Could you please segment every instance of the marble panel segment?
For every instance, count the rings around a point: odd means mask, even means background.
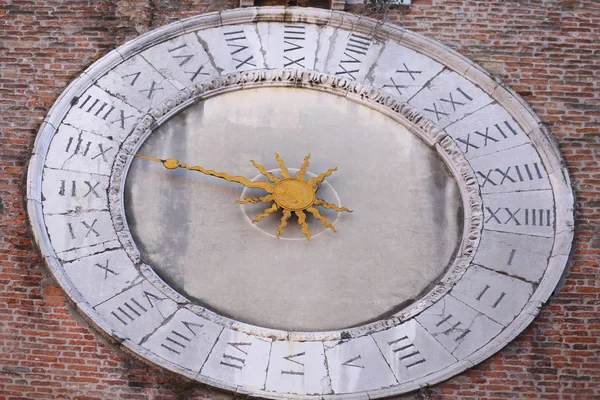
[[[111,167],[119,147],[119,143],[104,137],[83,131],[68,125],[62,125],[54,136],[50,148],[49,153],[45,161],[45,166],[50,168],[91,173],[91,174],[110,175]]]
[[[45,168],[42,184],[42,194],[44,213],[48,215],[53,214],[93,211],[100,211],[108,209],[107,205],[108,201],[107,194],[109,183],[107,176],[81,172],[58,170],[50,168]]]
[[[448,352],[458,359],[462,359],[468,356],[489,342],[501,332],[503,326],[450,295],[447,295],[415,318]]]
[[[207,358],[223,328],[213,322],[203,318],[186,309],[180,309],[165,323],[158,328],[142,345],[157,355],[185,369],[189,370],[192,377],[199,371]],[[134,311],[120,307],[129,314]],[[127,320],[121,313],[117,312],[121,319]],[[133,304],[133,308],[139,311],[139,307]]]
[[[63,124],[72,126],[87,132],[91,132],[109,139],[118,141],[122,141],[137,123],[143,114],[135,107],[125,102],[117,96],[111,94],[95,85],[93,85],[80,96],[76,98],[71,102],[72,106],[63,121]]]
[[[129,287],[133,285],[135,280],[139,277],[138,271],[122,249],[108,251],[80,258],[69,263],[64,263],[64,268],[67,275],[79,292],[86,294],[86,298],[91,305],[94,306],[114,296]]]
[[[480,267],[472,265],[468,269],[462,278],[451,291],[452,296],[460,300],[466,304],[505,326],[509,324],[521,311],[531,296],[533,291],[532,285],[519,279],[514,278]]]
[[[331,392],[331,385],[326,367],[323,343],[317,342],[275,341],[272,345],[266,383],[266,390],[284,393],[309,394],[326,394]]]
[[[312,25],[288,23],[284,24],[278,23],[258,23],[257,26],[265,55],[265,63],[268,68],[295,68],[312,70],[315,66],[318,45],[319,27]]]
[[[263,390],[265,385],[267,367],[269,363],[269,356],[271,349],[271,339],[253,336],[226,328],[222,332],[209,357],[200,372],[204,376],[219,381],[246,387],[251,390]]]
[[[503,107],[496,103],[484,107],[469,115],[447,126],[444,130],[454,138],[458,146],[464,153],[466,158],[470,159],[525,144],[530,142],[528,137],[518,124]]]
[[[460,119],[493,102],[493,100],[480,88],[468,80],[457,73],[449,70],[444,70],[430,81],[427,85],[410,100],[409,103],[419,109],[429,118],[440,126],[445,127],[451,123]]]
[[[444,66],[430,58],[397,43],[391,42],[387,42],[377,61],[373,75],[367,78],[368,82],[373,86],[404,101],[408,101],[413,96],[430,80],[437,75],[443,70]]]
[[[264,58],[261,48],[261,44],[256,27],[253,25],[236,25],[219,28],[209,29],[195,32],[198,40],[205,49],[209,49],[211,60],[216,70],[223,74],[231,73],[241,71],[264,68],[265,64]]]
[[[470,163],[476,174],[481,188],[481,193],[494,193],[527,190],[551,189],[547,173],[537,153],[530,144],[524,144],[519,146],[483,156],[471,159]]]
[[[400,384],[414,380],[437,371],[453,364],[456,360],[435,338],[413,319],[408,321],[393,328],[373,334],[374,339]]]
[[[346,342],[326,344],[326,354],[333,392],[338,393],[348,393],[372,390],[399,384],[398,383],[388,364],[371,336],[364,336]]]
[[[160,326],[177,310],[177,303],[176,303],[158,290],[146,280],[138,284],[102,303],[94,307],[97,312],[114,326],[125,334],[133,342],[138,343],[147,336],[151,334]]]
[[[484,228],[491,230],[552,237],[554,233],[555,219],[554,199],[550,190],[540,190],[536,191],[530,191],[507,193],[483,194],[484,210]]]
[[[554,238],[489,231],[484,229],[478,251],[473,262],[493,270],[530,281],[535,282],[539,282],[543,275],[550,257]]]
[[[173,81],[177,81],[183,86],[187,86],[211,79],[219,74],[211,60],[211,56],[205,49],[195,33],[190,33],[172,39],[152,47],[141,53],[141,56],[159,72],[163,76]]]
[[[107,92],[121,99],[128,104],[144,112],[161,103],[166,99],[184,87],[177,81],[164,77],[150,64],[140,54],[125,61],[100,78],[96,84]]]

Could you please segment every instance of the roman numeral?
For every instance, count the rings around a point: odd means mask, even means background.
[[[96,146],[98,149],[98,153],[94,153],[94,156],[90,152],[93,142],[91,141],[84,142],[80,137],[76,139],[74,137],[70,137],[67,143],[67,146],[64,152],[68,153],[72,151],[72,155],[80,155],[84,157],[89,157],[93,160],[99,157],[101,157],[103,161],[108,162],[106,158],[106,153],[114,148],[109,146],[107,149],[104,149],[103,145],[98,143]]]
[[[483,179],[480,186],[484,187],[488,183],[493,186],[503,185],[505,182],[512,183],[531,181],[538,179],[543,179],[542,171],[537,162],[534,162],[532,165],[528,164],[524,164],[521,166],[508,167],[504,169],[497,168],[491,169],[485,174],[480,171],[477,171],[477,175]]]
[[[253,344],[249,342],[228,342],[228,347],[233,347],[235,355],[227,354],[226,350],[222,355],[222,360],[219,364],[232,368],[242,370],[245,365],[246,357],[248,353],[244,348]]]
[[[92,234],[96,237],[100,237],[100,233],[95,229],[95,224],[97,223],[97,219],[94,219],[93,222],[89,223],[84,221],[80,221],[80,222],[86,229],[84,234],[84,238],[86,238],[91,234]],[[67,223],[67,225],[71,239],[76,239],[77,237],[75,234],[75,230],[72,223]]]
[[[191,83],[192,82],[200,75],[206,75],[206,76],[210,75],[209,73],[201,72],[204,68],[204,66],[200,66],[196,71],[190,71],[192,72],[187,71],[183,71],[187,74],[193,75],[192,76],[190,79]]]
[[[359,72],[360,68],[355,68],[344,65],[347,64],[359,64],[363,62],[363,59],[367,52],[371,43],[371,38],[365,37],[352,33],[350,36],[344,52],[344,56],[338,66],[338,70],[335,75],[347,75],[354,79],[355,79],[354,73]]]
[[[402,363],[407,369],[426,362],[426,360],[416,348],[407,335],[402,337],[388,342],[388,344],[392,349],[393,352],[397,354],[400,359]]]
[[[122,305],[117,307],[111,314],[124,325],[127,325],[143,315],[150,309],[155,307],[152,299],[157,300],[163,300],[155,295],[144,290],[143,295],[146,300],[139,300],[139,301],[132,297]]]
[[[152,81],[151,87],[148,89],[139,90],[140,93],[148,93],[147,95],[147,99],[151,100],[153,98],[155,90],[156,91],[165,89],[162,87],[157,87],[157,83],[154,81]]]
[[[77,197],[77,184],[75,180],[71,181],[70,185],[67,185],[66,180],[61,180],[60,190],[59,191],[59,195],[62,196],[70,195],[70,197]],[[87,187],[87,192],[82,197],[86,197],[92,194],[95,198],[100,198],[100,196],[96,190],[96,188],[100,185],[100,181],[93,184],[89,181],[84,181],[84,183]]]
[[[299,375],[303,376],[304,374],[304,363],[303,363],[294,359],[305,355],[305,352],[295,354],[282,357],[286,360],[301,366],[302,371],[294,370],[282,370],[281,373],[283,376],[284,374],[291,375]]]
[[[496,308],[505,296],[506,294],[505,292],[501,292],[500,296],[493,302],[492,307],[492,308]],[[486,284],[485,287],[479,294],[476,298],[476,300],[481,301],[481,300],[484,295],[490,288],[490,286]]]
[[[249,47],[246,41],[247,39],[243,30],[237,30],[239,31],[224,32],[225,38],[227,45],[230,49],[230,53],[234,61],[239,63],[234,67],[238,69],[245,65],[256,67],[256,64],[253,63],[253,55],[243,55],[241,54],[233,58],[233,56],[246,50],[250,48]]]
[[[202,328],[204,325],[185,321],[180,321],[187,330],[171,330],[170,334],[165,337],[161,346],[169,351],[178,355],[188,346],[192,339],[196,337],[196,332],[191,328],[194,327]]]
[[[451,106],[453,111],[457,111],[457,106],[464,106],[468,102],[473,100],[473,98],[459,87],[455,89],[457,93],[449,92],[447,97],[438,99],[439,103],[444,103]],[[436,103],[432,103],[432,108],[424,108],[424,110],[434,114],[438,122],[441,120],[440,116],[448,116],[450,113],[443,112],[443,108],[438,110]]]
[[[179,67],[182,67],[195,57],[195,54],[189,50],[187,44],[184,44],[167,50],[175,60],[179,60]],[[195,71],[182,71],[186,74],[191,75],[190,80],[192,83],[200,75],[210,76],[210,73],[202,72],[204,68],[204,65],[200,65]]]
[[[460,321],[455,323],[452,322],[452,314],[450,314],[439,321],[435,326],[440,327],[447,324],[449,327],[443,331],[441,333],[447,336],[453,333],[459,334],[453,339],[458,342],[463,339],[471,332],[469,328],[465,329],[460,327],[462,324]]]
[[[508,259],[507,264],[508,265],[512,265],[516,251],[516,249],[511,249],[511,252]]]
[[[352,367],[363,369],[366,368],[362,365],[360,365],[357,363],[354,362],[361,359],[361,355],[359,355],[355,357],[350,359],[347,361],[342,363],[343,366]]]
[[[489,215],[485,222],[487,223],[491,221],[500,224],[505,225],[510,223],[516,226],[524,225],[527,226],[552,226],[552,213],[550,209],[511,209],[507,207],[499,207],[494,211],[489,207],[485,207]]]
[[[181,67],[190,61],[194,56],[194,54],[183,54],[187,51],[182,50],[187,48],[187,44],[185,44],[169,49],[167,49],[168,51],[174,59],[179,60],[181,60],[178,65]]]
[[[157,82],[153,80],[151,84],[150,88],[138,90],[141,93],[147,93],[146,98],[150,100],[152,100],[153,97],[156,91],[163,90],[164,90],[164,88],[159,86]],[[141,74],[141,70],[140,72],[138,72],[122,76],[123,79],[129,78],[133,77],[130,83],[131,86],[134,86]]]
[[[401,74],[408,74],[408,76],[413,80],[411,81],[415,81],[415,75],[423,73],[421,72],[423,71],[412,70],[411,71],[405,63],[403,63],[404,70],[400,70],[402,69],[396,70],[396,73]]]
[[[395,82],[393,78],[394,77],[391,77],[389,78],[392,83],[393,84],[387,84],[383,85],[383,88],[389,87],[393,87],[400,95],[402,95],[402,91],[400,89],[406,88],[409,86],[405,85],[401,85]]]
[[[295,41],[305,41],[305,26],[284,25],[284,53],[291,52],[304,49],[304,47]],[[302,68],[306,68],[301,62],[305,60],[305,56],[288,56],[284,54],[284,59],[288,62],[284,62],[284,67],[296,65]]]
[[[93,265],[103,270],[105,274],[104,275],[104,279],[107,279],[109,273],[115,276],[119,275],[119,273],[118,273],[113,270],[109,268],[109,259],[107,259],[104,265],[99,263],[96,263]]]
[[[486,127],[484,132],[476,131],[467,135],[466,139],[460,138],[456,138],[456,141],[464,145],[464,152],[468,154],[469,148],[478,149],[482,147],[486,147],[490,144],[498,143],[501,140],[509,137],[518,135],[518,132],[512,127],[508,121],[504,121],[498,124],[494,124],[492,128]],[[500,136],[493,135],[493,132],[497,132]],[[474,141],[470,141],[472,137]]]

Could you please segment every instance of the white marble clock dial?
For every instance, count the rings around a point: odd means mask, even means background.
[[[573,235],[573,200],[566,170],[550,135],[523,100],[471,62],[439,44],[404,29],[340,12],[289,8],[250,8],[203,15],[174,23],[129,42],[95,63],[64,91],[40,129],[28,175],[28,207],[33,230],[48,267],[78,308],[100,331],[146,361],[199,381],[237,392],[272,398],[375,398],[411,391],[456,375],[502,348],[530,323],[553,290],[565,266]],[[306,153],[312,154],[308,177],[339,166],[317,192],[328,202],[353,209],[353,214],[322,211],[339,232],[330,232],[313,218],[306,221],[314,236],[308,243],[293,218],[280,240],[274,236],[281,214],[254,224],[250,222],[265,206],[233,204],[254,191],[191,171],[165,169],[159,164],[131,157],[135,153],[180,161],[260,180],[251,158],[278,174],[274,153],[280,152],[291,172],[297,171]]]

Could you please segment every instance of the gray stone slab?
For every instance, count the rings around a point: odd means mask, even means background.
[[[516,147],[471,159],[470,162],[477,175],[482,193],[492,193],[527,190],[551,189],[547,173],[542,164],[537,153],[530,144],[524,144]]]
[[[430,81],[426,87],[425,87],[412,98],[408,103],[419,109],[429,118],[440,126],[444,127],[464,117],[489,104],[493,101],[483,90],[457,73],[446,69]]]
[[[160,104],[166,99],[184,87],[178,81],[166,78],[162,75],[139,54],[125,61],[113,69],[95,83],[107,92],[121,99],[128,104],[142,111],[146,111]]]
[[[59,257],[63,253],[68,251],[100,244],[110,241],[117,241],[116,233],[112,225],[112,221],[108,211],[92,211],[79,214],[76,213],[67,215],[58,214],[48,215],[45,216],[45,221],[52,244]]]
[[[395,385],[398,383],[388,364],[378,348],[372,337],[368,335],[342,343],[332,343],[330,348],[326,348],[327,364],[331,380],[332,388],[335,393],[350,393],[378,389]]]
[[[503,326],[450,295],[447,295],[415,318],[447,351],[459,360],[468,356],[489,342],[501,332]]]
[[[458,146],[464,152],[467,159],[470,159],[525,144],[530,142],[526,134],[519,125],[505,109],[500,104],[490,104],[459,120],[445,127],[445,131],[454,138]]]
[[[533,288],[531,284],[478,266],[471,265],[465,274],[452,290],[451,295],[494,320],[506,326],[519,314],[533,293]]]
[[[274,341],[272,345],[266,383],[266,390],[282,393],[307,394],[326,394],[331,392],[331,384],[326,367],[323,343],[316,342]]]
[[[554,235],[555,215],[553,196],[551,190],[541,190],[537,191],[531,191],[507,193],[487,194],[482,195],[484,207],[484,228],[491,230],[526,234],[551,237]]]
[[[412,319],[395,327],[372,335],[378,346],[394,373],[399,383],[405,383],[422,377],[447,367],[456,362],[455,358],[435,340],[433,336],[424,329],[416,320]]]
[[[263,390],[265,384],[267,367],[269,363],[269,356],[271,349],[271,338],[261,338],[225,328],[222,332],[211,353],[200,373],[205,376],[215,380],[244,387],[251,390]]]
[[[376,63],[373,74],[368,76],[367,79],[371,85],[404,101],[407,101],[421,89],[428,81],[441,72],[444,66],[424,55],[394,42],[387,42]]]
[[[144,281],[136,285],[108,300],[94,307],[97,312],[114,327],[124,333],[133,342],[138,343],[144,338],[151,334],[169,318],[178,308],[177,303],[167,297],[148,282]]]
[[[180,309],[165,323],[156,330],[142,345],[157,355],[184,369],[194,373],[199,371],[214,346],[223,327],[199,316],[186,309]],[[115,313],[123,318],[122,312]],[[131,314],[130,310],[120,307]]]
[[[351,32],[339,29],[332,31],[324,30],[320,38],[320,44],[325,40],[330,40],[331,44],[328,50],[326,59],[319,57],[316,64],[316,68],[321,71],[334,75],[357,81],[362,82],[375,62],[383,46],[383,43],[364,33]],[[329,32],[331,32],[331,36],[327,38]]]
[[[476,254],[473,262],[481,265],[487,268],[535,282],[539,282],[543,275],[548,265],[548,259],[550,256],[554,239],[550,238],[490,231],[484,230],[477,254]]]
[[[68,125],[61,125],[54,137],[50,146],[49,153],[45,160],[45,166],[55,169],[84,172],[95,174],[106,175],[110,174],[111,167],[119,147],[119,143],[98,135],[86,132]]]
[[[109,182],[107,176],[79,172],[59,170],[49,168],[45,168],[42,186],[43,209],[45,214],[55,214],[73,212],[81,212],[107,210],[107,204],[108,202],[107,193]]]
[[[264,56],[261,50],[261,44],[256,27],[253,25],[237,25],[205,30],[195,32],[199,41],[205,49],[209,50],[211,60],[216,70],[223,74],[262,68],[265,66]]]
[[[312,25],[289,23],[258,23],[257,27],[265,56],[265,62],[268,68],[292,68],[313,70],[315,65],[317,50],[319,43],[318,39],[319,35],[319,27]]]
[[[106,137],[112,140],[122,141],[140,119],[142,114],[138,109],[122,101],[118,96],[110,94],[97,86],[93,85],[80,96],[73,101],[73,105],[70,109],[62,123],[90,132]]]
[[[210,55],[205,50],[194,33],[184,34],[150,48],[141,53],[141,56],[159,72],[163,76],[179,83],[183,86],[187,86],[211,79],[219,74],[212,64]]]
[[[80,258],[69,263],[65,263],[64,267],[66,274],[80,293],[84,293],[86,297],[86,301],[93,306],[114,296],[123,290],[133,285],[134,281],[139,277],[139,273],[131,261],[123,250],[118,250],[108,251]]]

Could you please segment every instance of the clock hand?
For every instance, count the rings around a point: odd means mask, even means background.
[[[169,169],[184,168],[193,171],[197,171],[207,175],[212,176],[226,180],[226,181],[239,183],[250,188],[256,188],[264,190],[269,193],[273,193],[273,185],[265,182],[254,182],[242,176],[231,176],[226,173],[206,169],[200,166],[191,166],[187,164],[183,164],[175,159],[162,159],[135,154],[133,154],[134,156],[156,162],[162,163],[165,168]]]
[[[177,159],[162,159],[135,154],[134,156],[162,164],[165,168],[170,169],[182,168],[238,183],[250,188],[256,188],[264,190],[269,194],[261,197],[247,198],[235,202],[239,204],[254,203],[271,203],[271,206],[258,215],[252,222],[257,222],[281,209],[283,213],[278,230],[277,239],[281,236],[293,212],[297,217],[303,233],[309,241],[311,236],[308,227],[305,211],[311,214],[325,226],[335,232],[335,227],[326,220],[314,206],[318,206],[340,212],[353,212],[349,209],[325,202],[323,199],[316,198],[316,194],[324,180],[338,169],[332,168],[325,172],[305,181],[305,173],[309,165],[310,153],[305,157],[300,169],[294,177],[291,176],[279,154],[275,153],[275,157],[278,163],[283,178],[276,177],[259,164],[251,160],[252,163],[270,182],[262,181],[254,182],[242,176],[231,176],[225,173],[206,169],[200,166],[192,166],[180,163]]]

